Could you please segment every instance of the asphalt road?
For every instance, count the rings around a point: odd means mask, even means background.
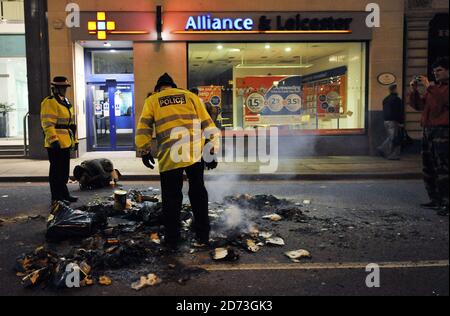
[[[208,183],[211,201],[219,201],[223,196],[243,193],[256,194],[271,194],[296,201],[302,204],[304,213],[310,219],[302,223],[286,221],[270,224],[269,228],[283,237],[287,243],[285,247],[265,247],[256,254],[242,253],[240,261],[232,264],[219,264],[212,262],[207,253],[185,254],[177,259],[187,265],[204,267],[209,273],[195,277],[183,286],[173,282],[163,282],[160,286],[136,292],[130,288],[131,280],[136,279],[142,271],[111,271],[113,284],[107,287],[95,286],[81,289],[60,291],[23,289],[12,269],[16,257],[22,253],[31,251],[44,242],[45,222],[49,206],[47,184],[30,184],[4,183],[0,185],[0,295],[156,295],[271,296],[300,295],[415,295],[448,296],[449,290],[449,228],[448,217],[440,217],[433,211],[420,209],[417,205],[427,200],[421,181],[296,182],[240,182],[236,179],[223,178],[218,181]],[[379,288],[367,288],[366,283],[366,265],[373,262],[381,267]],[[305,249],[311,252],[313,258],[294,265],[283,253],[295,249]],[[73,192],[81,198],[79,206],[99,196],[111,195],[113,188],[94,192]],[[159,183],[124,183],[125,188],[159,188]],[[71,191],[77,191],[77,186],[71,185]],[[312,204],[305,204],[303,200],[310,200]],[[245,218],[251,221],[254,214]]]

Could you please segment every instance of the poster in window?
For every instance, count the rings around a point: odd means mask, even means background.
[[[237,94],[242,97],[244,101],[244,118],[245,126],[254,126],[255,124],[268,125],[278,125],[301,124],[301,114],[303,110],[301,84],[301,76],[251,76],[253,77],[236,78]]]
[[[199,92],[199,96],[203,101],[205,104],[209,104],[214,107],[217,107],[222,108],[222,86],[201,86],[199,87],[198,88]]]
[[[303,86],[303,102],[305,103],[306,111],[310,114],[319,116],[321,118],[330,118],[339,117],[347,114],[347,67],[344,66],[305,76],[302,78]]]

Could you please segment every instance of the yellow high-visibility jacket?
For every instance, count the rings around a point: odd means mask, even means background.
[[[151,148],[151,144],[154,131],[155,131],[158,144],[158,159],[160,172],[164,172],[176,169],[183,168],[193,165],[201,160],[205,142],[204,131],[210,132],[209,138],[213,143],[216,151],[219,143],[218,131],[215,125],[198,96],[188,91],[181,89],[166,89],[159,93],[153,95],[146,99],[141,117],[138,123],[136,134],[136,147],[143,152],[149,152]]]
[[[42,101],[41,106],[41,125],[44,131],[45,137],[45,147],[50,148],[52,143],[58,140],[62,149],[71,148],[78,142],[76,134],[76,125],[73,107],[68,100],[62,100],[58,97],[54,96],[49,96]]]

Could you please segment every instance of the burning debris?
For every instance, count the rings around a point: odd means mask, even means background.
[[[112,278],[114,271],[118,271],[147,268],[151,267],[151,272],[139,273],[142,277],[130,286],[136,290],[166,282],[174,281],[182,284],[191,278],[206,272],[199,268],[164,262],[164,257],[173,255],[165,253],[162,225],[162,205],[158,191],[152,189],[145,191],[115,191],[114,195],[103,199],[98,199],[76,210],[70,208],[62,203],[53,203],[47,224],[47,238],[50,244],[37,248],[34,252],[20,256],[17,260],[15,269],[25,287],[42,287],[67,288],[66,279],[74,269],[80,272],[80,286],[89,286],[96,283],[105,286],[112,285]],[[281,247],[285,245],[284,239],[270,231],[260,231],[272,222],[283,220],[297,220],[306,218],[297,204],[268,195],[241,195],[225,198],[223,203],[210,203],[211,237],[211,259],[218,262],[235,262],[241,257],[238,249],[251,253],[258,253],[265,245]],[[191,205],[183,205],[181,214],[182,228],[182,239],[188,243],[195,238],[191,229],[193,219]],[[306,253],[289,252],[285,254],[292,260],[308,257]],[[180,249],[187,254],[192,247],[184,245]],[[67,240],[70,240],[70,249],[61,250],[61,247],[67,247]],[[137,276],[130,276],[134,281]]]

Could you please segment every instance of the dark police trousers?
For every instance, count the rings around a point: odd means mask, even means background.
[[[429,196],[432,201],[440,204],[448,206],[449,200],[449,127],[432,127],[430,128],[425,128],[424,131],[422,148],[423,166],[423,172],[426,188]]]
[[[70,195],[68,190],[67,185],[69,179],[70,169],[70,148],[64,149],[55,149],[47,148],[50,163],[50,167],[49,178],[52,200],[65,200]]]
[[[183,175],[185,171],[189,182],[189,198],[191,203],[194,216],[193,227],[197,239],[201,242],[209,242],[210,224],[208,210],[208,194],[204,184],[204,164],[199,162],[191,166],[161,173],[162,202],[163,204],[163,221],[165,228],[165,239],[168,245],[174,247],[180,240],[181,221],[180,216],[182,206],[183,196],[182,190],[183,186]]]

